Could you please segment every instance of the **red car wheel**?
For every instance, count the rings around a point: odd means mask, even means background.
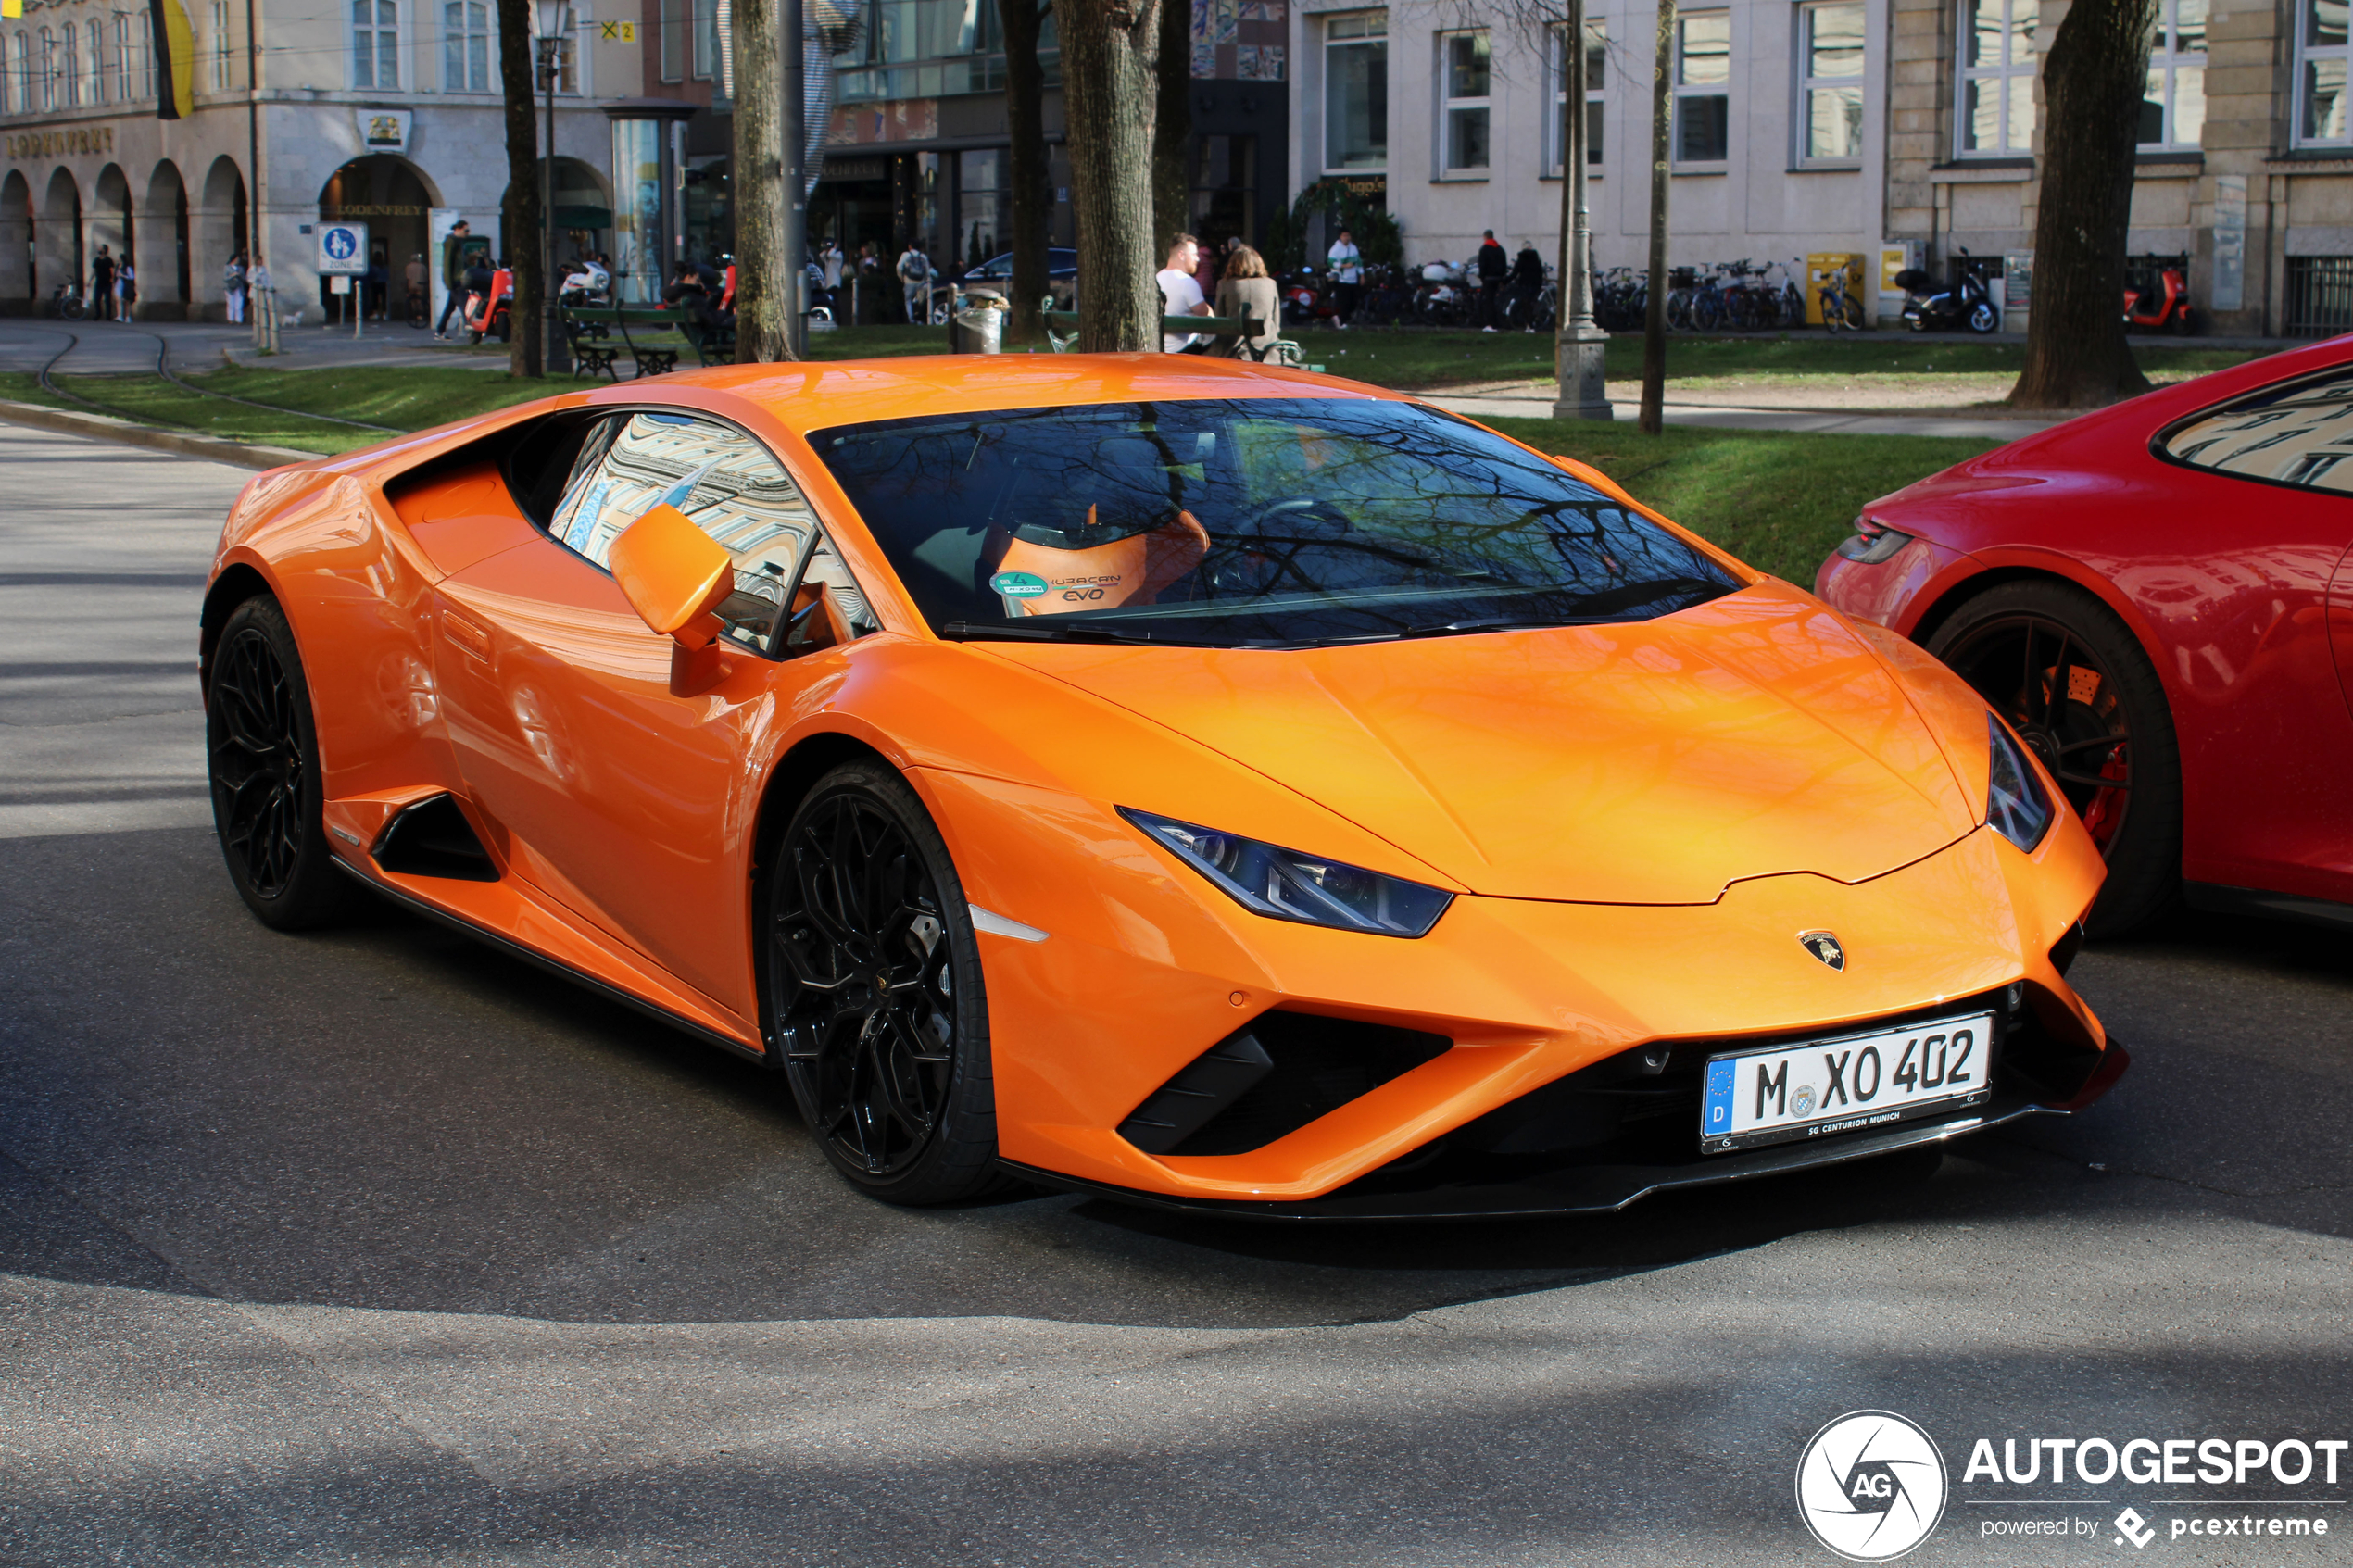
[[[2181,772],[2177,741],[2161,684],[2136,640],[2108,608],[2082,589],[2056,583],[2032,582],[1998,585],[1965,602],[1936,629],[1927,646],[1974,687],[2009,722],[2055,778],[2108,862],[2109,875],[2090,918],[2093,935],[2113,935],[2143,924],[2167,906],[2178,884],[2181,848]]]

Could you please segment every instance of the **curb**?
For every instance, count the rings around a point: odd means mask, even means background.
[[[0,420],[61,433],[213,460],[252,470],[270,470],[294,463],[315,461],[325,454],[170,431],[103,415],[88,414],[0,399]]]

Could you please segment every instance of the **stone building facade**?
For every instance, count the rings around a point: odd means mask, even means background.
[[[250,194],[259,190],[264,251],[283,309],[317,323],[331,301],[317,272],[314,231],[322,219],[366,221],[396,291],[410,256],[437,259],[436,233],[459,214],[500,253],[500,207],[507,182],[495,7],[488,0],[339,0],[328,6],[258,0],[259,88],[254,83],[245,0],[184,0],[196,51],[192,113],[158,119],[147,7],[109,0],[26,0],[23,18],[0,22],[0,313],[30,313],[67,282],[87,289],[98,245],[135,260],[139,316],[165,320],[222,318],[224,267],[248,247]],[[616,218],[610,172],[619,127],[643,89],[633,0],[577,0],[557,115],[556,209],[566,232],[559,252],[613,248]]]

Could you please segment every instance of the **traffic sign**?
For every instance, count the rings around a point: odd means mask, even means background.
[[[364,274],[370,266],[369,226],[364,222],[321,223],[317,229],[318,270],[322,274]]]

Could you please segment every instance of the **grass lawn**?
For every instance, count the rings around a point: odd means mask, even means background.
[[[1592,463],[1641,500],[1761,570],[1810,588],[1818,565],[1848,530],[1864,503],[1994,446],[1993,442],[1949,437],[1848,435],[1668,428],[1658,436],[1644,436],[1630,422],[1607,425],[1542,420],[1495,419],[1483,421],[1539,449]]]
[[[561,381],[530,383],[473,370],[423,366],[311,370],[236,368],[182,377],[193,384],[275,407],[280,412],[190,394],[155,376],[58,376],[56,383],[120,417],[232,439],[328,454],[340,453],[388,438],[385,433],[307,418],[305,409],[404,430],[421,429],[564,390]],[[87,411],[84,405],[45,394],[31,374],[0,374],[0,397]]]

